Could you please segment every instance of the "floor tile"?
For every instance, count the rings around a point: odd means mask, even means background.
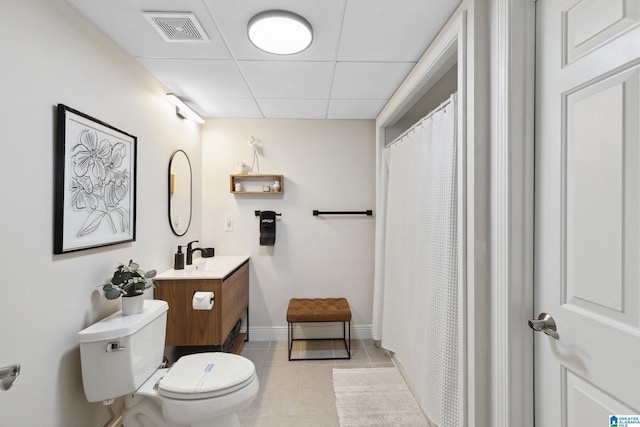
[[[299,386],[298,381],[300,369],[300,365],[293,364],[286,365],[281,365],[265,366],[259,378],[262,387],[286,387]]]
[[[245,427],[296,427],[300,424],[297,421],[297,417],[293,416],[277,417],[271,417],[261,416],[259,417],[247,417],[241,425]]]
[[[254,362],[260,381],[260,391],[251,406],[240,413],[241,427],[268,427],[272,426],[285,427],[339,427],[339,422],[335,405],[335,397],[333,387],[333,368],[366,368],[388,366],[394,366],[392,361],[385,350],[376,347],[374,340],[352,340],[352,358],[348,360],[288,361],[288,345],[287,341],[263,342],[246,342],[241,354]],[[332,341],[304,341],[294,342],[292,355],[296,357],[314,355],[331,355],[345,353],[343,340]]]
[[[296,416],[296,398],[298,394],[298,389],[296,385],[292,387],[267,387],[261,390],[250,408],[249,413],[249,417],[271,417]]]
[[[296,408],[298,416],[305,415],[318,415],[337,414],[335,403],[335,397],[332,383],[330,386],[317,386],[299,387],[296,399]]]
[[[391,362],[391,359],[387,351],[381,348],[373,347],[366,347],[366,351],[371,362],[374,363],[378,363]]]
[[[299,372],[299,387],[304,387],[308,385],[317,385],[326,384],[333,385],[332,377],[332,373],[335,366],[326,364],[306,364]]]
[[[337,427],[340,425],[338,416],[336,415],[328,416],[297,416],[297,422],[296,427]]]

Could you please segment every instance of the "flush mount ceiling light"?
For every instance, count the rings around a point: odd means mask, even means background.
[[[274,54],[286,55],[298,53],[304,50],[311,44],[312,38],[312,28],[308,21],[296,14],[291,12],[280,10],[269,10],[256,15],[248,22],[248,36],[251,42],[258,48],[266,52]]]

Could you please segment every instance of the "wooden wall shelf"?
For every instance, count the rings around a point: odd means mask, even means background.
[[[234,194],[268,194],[273,195],[282,194],[284,191],[284,176],[277,174],[232,174],[230,177],[230,192]],[[274,191],[274,183],[279,182],[280,187],[280,191]],[[236,184],[240,184],[241,188],[241,191],[236,191]],[[268,186],[270,191],[263,191]]]

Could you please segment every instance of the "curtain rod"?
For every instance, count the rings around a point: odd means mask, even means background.
[[[456,95],[454,92],[448,99],[444,101],[434,109],[427,114],[427,115],[420,119],[408,129],[398,136],[391,142],[385,145],[385,147],[389,147],[393,145],[398,142],[405,137],[418,126],[422,125],[424,121],[431,118],[435,114],[448,106]]]

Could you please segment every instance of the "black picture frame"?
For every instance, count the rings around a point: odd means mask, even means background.
[[[58,254],[135,241],[136,237],[136,189],[137,137],[63,104],[57,104],[57,127],[55,157],[54,254]]]

